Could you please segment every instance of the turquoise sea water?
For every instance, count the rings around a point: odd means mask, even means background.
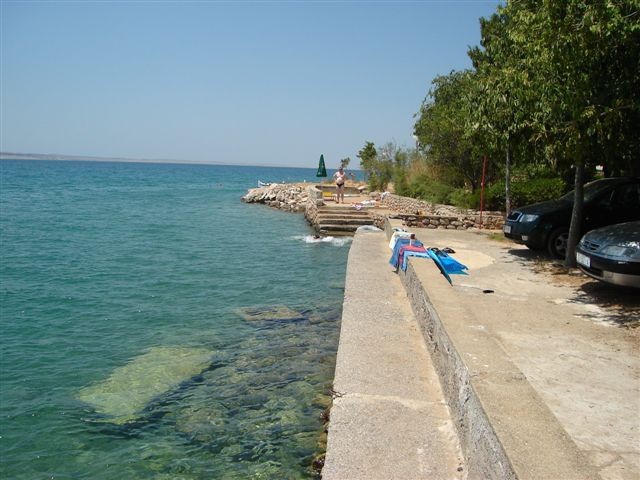
[[[0,477],[9,479],[262,478],[311,478],[310,459],[323,448],[321,414],[327,405],[338,340],[348,242],[307,243],[304,236],[312,233],[303,216],[240,202],[240,197],[260,181],[314,181],[315,169],[297,169],[192,165],[39,161],[2,161],[0,192],[0,368]],[[170,353],[168,365],[146,361],[175,351],[207,352],[206,366],[194,372],[182,367],[183,357]],[[91,403],[83,392],[100,389],[111,409]],[[136,405],[134,418],[120,423],[118,413],[125,410],[123,402]],[[274,319],[274,308],[287,312],[284,319]],[[266,313],[267,319],[246,319],[246,315]],[[182,378],[166,381],[171,369]]]

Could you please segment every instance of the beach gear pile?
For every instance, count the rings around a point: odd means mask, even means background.
[[[447,247],[442,249],[434,247],[425,247],[422,242],[417,239],[414,233],[408,232],[400,227],[395,227],[389,243],[389,248],[393,251],[389,263],[395,268],[397,273],[400,269],[406,272],[408,258],[412,256],[432,259],[440,271],[450,284],[452,284],[450,274],[467,274],[468,267],[458,261],[448,254],[456,252]]]

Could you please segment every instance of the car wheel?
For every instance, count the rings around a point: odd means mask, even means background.
[[[548,238],[547,245],[547,249],[550,255],[556,258],[563,259],[565,258],[567,249],[569,232],[567,228],[562,227],[556,229],[551,232]]]

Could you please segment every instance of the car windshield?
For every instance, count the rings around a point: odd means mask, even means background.
[[[584,185],[583,189],[583,196],[584,202],[589,202],[599,195],[602,191],[609,189],[612,183],[608,181],[597,180],[588,183]],[[558,199],[558,200],[573,202],[574,196],[574,189]]]

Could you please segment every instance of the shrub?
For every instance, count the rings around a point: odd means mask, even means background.
[[[410,196],[410,188],[408,183],[407,176],[405,171],[401,169],[397,169],[394,173],[393,182],[394,186],[394,190],[396,194],[404,196]]]
[[[539,178],[526,181],[517,181],[511,183],[511,199],[512,209],[526,205],[560,197],[566,190],[566,186],[563,180],[559,178]],[[497,182],[485,190],[485,208],[489,210],[505,210],[505,186],[504,182]]]
[[[449,200],[451,204],[457,207],[465,209],[478,209],[480,202],[480,192],[478,191],[472,193],[468,190],[460,188],[453,191],[449,196]]]
[[[432,203],[443,204],[449,203],[449,196],[455,189],[448,185],[438,182],[424,174],[412,179],[408,186],[408,190],[409,196],[427,201]]]

